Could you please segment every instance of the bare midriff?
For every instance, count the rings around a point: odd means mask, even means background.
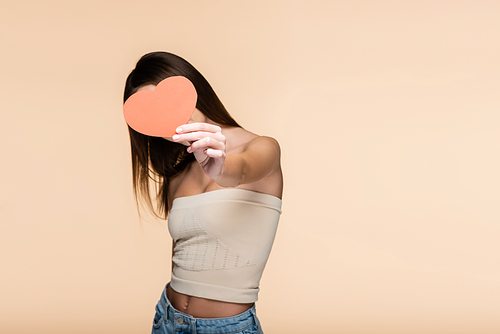
[[[247,303],[243,304],[226,302],[202,298],[182,294],[177,292],[169,285],[167,289],[167,297],[174,308],[182,312],[197,318],[218,318],[235,316],[248,310],[254,303]]]

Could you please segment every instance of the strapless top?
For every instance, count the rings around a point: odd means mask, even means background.
[[[169,231],[176,244],[174,251],[171,286],[176,292],[198,297],[236,303],[251,303],[258,299],[259,283],[273,244],[281,211],[282,200],[272,195],[241,189],[230,189],[226,188],[186,197],[181,197],[174,199],[168,220]]]

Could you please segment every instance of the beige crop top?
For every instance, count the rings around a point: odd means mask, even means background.
[[[221,189],[196,195],[174,199],[168,220],[168,227],[171,235],[176,244],[174,251],[171,287],[177,292],[198,297],[236,303],[249,303],[257,301],[260,280],[274,240],[281,211],[281,200],[275,196],[242,189]]]

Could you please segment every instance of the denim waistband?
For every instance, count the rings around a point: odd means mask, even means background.
[[[166,291],[169,284],[166,285],[159,302],[164,312],[163,321],[167,323],[171,322],[177,330],[178,329],[185,333],[202,334],[229,333],[240,332],[255,325],[260,328],[260,323],[256,315],[255,305],[243,313],[231,317],[217,318],[196,318],[190,315],[184,313],[174,308],[168,299]]]

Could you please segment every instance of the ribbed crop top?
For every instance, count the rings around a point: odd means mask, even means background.
[[[249,303],[257,301],[261,276],[269,256],[275,236],[281,211],[281,200],[275,196],[242,189],[221,189],[196,195],[174,199],[168,220],[169,231],[176,244],[174,251],[171,287],[177,292],[193,296],[222,301],[238,303]]]

